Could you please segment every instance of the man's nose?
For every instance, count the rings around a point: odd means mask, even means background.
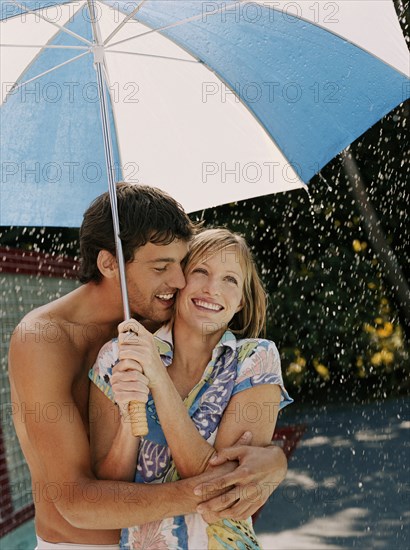
[[[186,282],[184,274],[182,268],[179,266],[175,266],[176,268],[173,274],[173,280],[168,282],[169,286],[174,287],[172,288],[182,289],[186,286]]]

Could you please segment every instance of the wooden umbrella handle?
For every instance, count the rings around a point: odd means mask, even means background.
[[[134,400],[133,400],[128,403],[128,409],[129,421],[131,422],[131,426],[132,436],[137,437],[145,436],[149,433],[146,412],[146,403]],[[126,334],[132,334],[138,337],[138,331],[129,329]],[[142,372],[142,368],[140,364],[138,371]]]
[[[133,436],[136,437],[146,436],[148,433],[148,426],[146,412],[146,404],[143,402],[135,401],[131,401],[128,405],[128,410],[131,423],[131,428]]]

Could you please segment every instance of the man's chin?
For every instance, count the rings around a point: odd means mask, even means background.
[[[173,313],[173,308],[170,309],[157,312],[152,311],[147,314],[143,316],[137,314],[133,316],[149,330],[152,332],[151,327],[158,327],[153,329],[155,331],[162,325],[170,321],[172,317]]]
[[[145,319],[140,321],[141,323],[149,332],[154,333],[161,328],[162,325],[168,321],[157,321],[149,320]]]

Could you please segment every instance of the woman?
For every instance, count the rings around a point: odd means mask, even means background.
[[[91,437],[95,469],[98,477],[127,480],[147,483],[171,481],[196,475],[206,470],[219,450],[233,444],[244,431],[252,432],[252,445],[269,445],[275,425],[278,409],[292,401],[283,387],[279,355],[274,342],[256,338],[264,327],[266,308],[265,294],[246,243],[242,237],[224,229],[210,229],[193,238],[185,269],[186,287],[179,291],[173,324],[161,328],[154,337],[134,321],[127,322],[139,335],[134,339],[122,334],[119,342],[113,341],[102,349],[90,377],[101,390],[124,410],[132,397],[127,387],[116,383],[116,374],[112,375],[112,367],[120,356],[124,369],[131,368],[135,360],[142,365],[151,392],[147,405],[149,435],[140,439],[133,437],[125,414],[121,417],[119,430],[114,418],[107,424],[108,415],[104,414],[105,423],[93,421]],[[249,517],[241,521],[225,520],[215,521],[212,517],[190,514],[122,530],[121,548],[184,549],[212,549],[259,548]],[[93,387],[90,401],[101,403],[101,394]],[[129,387],[139,379],[133,368],[130,372]]]

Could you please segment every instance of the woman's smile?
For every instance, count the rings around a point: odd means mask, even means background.
[[[213,311],[218,312],[223,310],[224,308],[223,306],[219,304],[209,300],[205,298],[192,298],[192,300],[191,300],[195,306],[199,309],[204,309],[208,311]]]

